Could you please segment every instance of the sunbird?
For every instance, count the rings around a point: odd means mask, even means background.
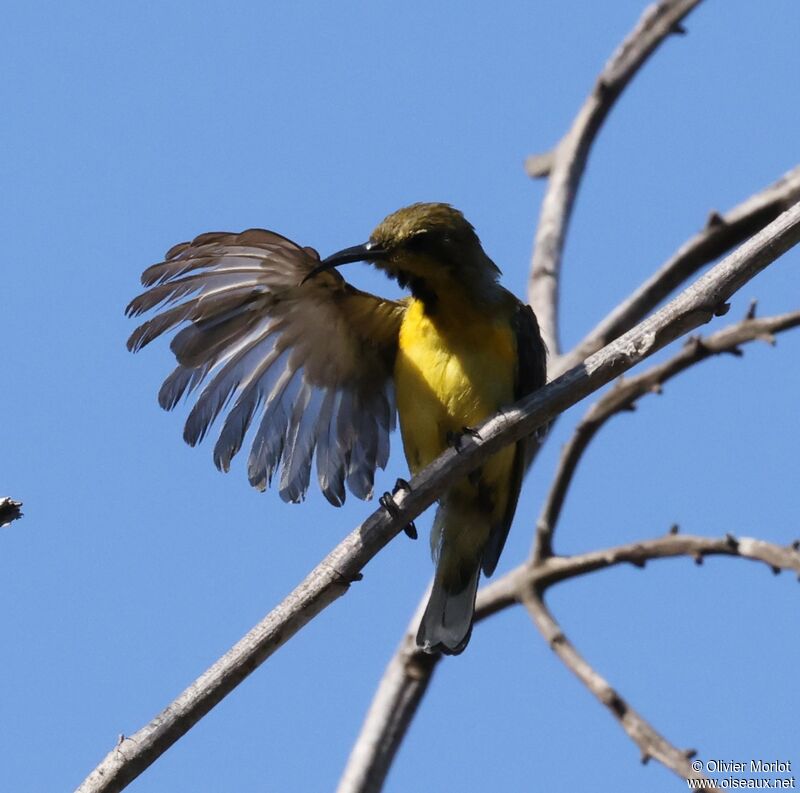
[[[376,467],[385,468],[397,412],[408,467],[414,475],[485,419],[546,383],[546,351],[534,312],[498,283],[500,270],[486,254],[473,227],[458,210],[444,203],[416,203],[386,216],[366,242],[320,259],[318,253],[269,230],[251,229],[239,233],[211,232],[176,246],[141,276],[146,290],[127,306],[127,315],[136,316],[160,306],[160,312],[133,331],[127,347],[135,352],[162,334],[183,324],[170,343],[178,364],[159,390],[159,404],[169,411],[187,394],[203,386],[186,422],[183,437],[191,446],[201,441],[219,414],[227,412],[212,455],[219,470],[227,471],[254,420],[256,427],[247,465],[250,484],[265,490],[280,467],[279,494],[285,501],[301,502],[309,486],[313,456],[320,489],[331,504],[341,506],[347,489],[361,499],[371,498]],[[424,651],[459,654],[469,642],[480,570],[490,577],[498,563],[515,511],[531,438],[499,451],[440,497],[430,537],[436,569],[433,586],[416,641]],[[389,300],[355,289],[335,268],[356,261],[368,262],[410,291],[410,298]],[[380,502],[389,510],[396,508],[388,492]],[[396,488],[410,486],[399,479]]]

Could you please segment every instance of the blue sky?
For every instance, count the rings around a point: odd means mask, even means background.
[[[266,226],[327,253],[362,241],[385,213],[416,200],[445,200],[463,209],[504,274],[504,284],[522,295],[542,187],[522,173],[525,155],[549,149],[565,130],[603,63],[640,14],[641,2],[373,3],[18,3],[6,10],[0,41],[0,160],[3,279],[0,492],[25,501],[25,519],[0,532],[0,789],[14,791],[72,790],[122,734],[136,731],[275,605],[372,507],[353,499],[336,511],[315,491],[301,507],[249,489],[241,462],[225,477],[213,469],[209,444],[192,450],[181,441],[181,417],[160,411],[154,395],[172,363],[165,343],[132,357],[123,346],[133,324],[122,316],[143,269],[174,243],[206,230]],[[710,208],[726,210],[797,164],[800,6],[790,0],[760,4],[705,2],[687,21],[689,36],[669,40],[627,91],[599,137],[579,199],[565,256],[562,338],[572,344],[702,224]],[[668,739],[724,760],[800,761],[797,751],[798,583],[753,564],[733,560],[675,561],[596,574],[552,589],[549,602],[577,647]],[[716,535],[729,531],[788,543],[799,535],[797,457],[800,335],[788,335],[773,350],[764,344],[696,368],[604,429],[582,463],[556,539],[566,554],[662,533],[675,521],[687,532]],[[364,581],[297,636],[131,786],[133,791],[313,791],[334,787],[375,686],[432,572],[426,543],[400,537],[366,568]],[[681,783],[658,765],[640,766],[634,745],[549,650],[519,608],[479,626],[465,655],[442,663],[387,783],[387,790],[679,789]],[[563,417],[526,483],[500,572],[522,561],[560,446],[587,402]],[[798,254],[795,250],[744,289],[721,326],[757,297],[764,315],[798,308]],[[395,287],[362,267],[347,271],[362,287],[395,295]],[[376,488],[387,489],[406,468],[396,440],[393,459]]]

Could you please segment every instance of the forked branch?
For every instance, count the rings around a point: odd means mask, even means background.
[[[670,533],[665,536],[571,556],[550,556],[540,562],[528,561],[479,591],[476,606],[475,623],[535,595],[540,601],[545,590],[554,584],[615,566],[629,564],[640,568],[652,560],[687,557],[698,563],[708,556],[722,555],[760,562],[774,573],[789,569],[800,576],[800,542],[787,547],[756,539],[729,535],[717,538]],[[427,655],[415,646],[416,623],[413,619],[401,644],[387,668],[341,779],[337,793],[377,793],[381,789],[391,762],[442,657]],[[642,759],[653,757],[679,775],[687,773],[687,762],[693,754],[669,743],[578,655],[574,647],[559,649],[550,642],[561,658],[612,712],[642,750]],[[554,635],[563,634],[548,611],[541,619],[541,630],[549,643]]]
[[[528,300],[537,316],[545,343],[553,356],[560,353],[558,333],[558,292],[562,254],[575,199],[593,142],[617,98],[650,55],[671,34],[685,32],[679,23],[701,0],[662,0],[647,8],[635,27],[608,61],[566,135],[548,156],[545,164],[540,158],[535,161],[539,176],[544,168],[548,174],[548,184],[541,208],[532,257],[528,290]]]
[[[549,645],[564,663],[602,704],[613,714],[624,730],[639,748],[642,763],[653,758],[672,770],[684,779],[700,779],[704,776],[693,769],[690,760],[695,754],[695,750],[681,750],[675,747],[651,726],[581,655],[569,640],[556,620],[545,604],[540,592],[532,591],[526,594],[523,602],[534,623]]]
[[[507,412],[492,417],[478,428],[481,439],[468,438],[457,451],[451,448],[411,481],[412,492],[399,495],[394,517],[380,508],[331,552],[284,601],[150,723],[114,748],[78,789],[82,793],[121,790],[194,725],[206,713],[304,625],[348,589],[350,583],[360,578],[362,568],[405,526],[433,502],[448,487],[506,445],[532,434],[538,427],[678,337],[710,320],[739,288],[800,240],[800,205],[789,210],[713,268],[661,310],[569,372],[523,400]]]
[[[537,525],[535,551],[531,561],[480,590],[476,607],[476,622],[516,603],[524,591],[543,590],[554,583],[625,562],[642,568],[648,560],[686,555],[698,562],[708,555],[736,556],[763,562],[773,570],[792,569],[800,573],[800,558],[796,547],[784,548],[763,541],[726,535],[722,540],[673,534],[663,538],[567,557],[551,555],[552,534],[580,457],[601,426],[616,413],[631,409],[642,395],[659,392],[664,382],[697,363],[725,353],[741,356],[740,346],[758,339],[774,345],[774,334],[800,326],[800,311],[757,319],[753,303],[745,318],[702,339],[693,336],[674,357],[632,378],[619,380],[587,413],[563,451],[559,465]],[[428,686],[440,656],[427,656],[416,647],[417,613],[386,670],[345,769],[337,793],[375,793],[380,790],[392,760]],[[642,750],[642,757],[653,756],[679,773],[685,772],[691,755],[670,745],[625,703],[625,719],[614,712]],[[607,706],[624,702],[619,696],[606,696],[611,687],[597,675],[591,674],[592,692],[604,691],[602,700]],[[564,659],[579,655],[571,646],[558,654]],[[549,624],[542,616],[541,625]],[[582,658],[581,670],[587,666]]]
[[[534,550],[534,559],[540,559],[552,554],[552,537],[571,482],[580,460],[589,444],[600,429],[611,417],[621,412],[634,410],[637,400],[648,394],[660,393],[664,383],[693,365],[712,357],[725,354],[742,356],[740,346],[758,339],[774,345],[774,334],[800,325],[800,311],[764,318],[755,318],[753,305],[744,320],[704,337],[691,337],[675,356],[629,379],[622,378],[593,405],[578,424],[572,436],[562,451],[558,469],[537,522]]]
[[[723,215],[712,212],[702,230],[687,241],[642,284],[628,297],[616,307],[569,352],[549,364],[552,378],[571,368],[627,330],[658,305],[678,287],[704,267],[746,239],[800,200],[800,166],[796,166],[771,185],[757,193]]]

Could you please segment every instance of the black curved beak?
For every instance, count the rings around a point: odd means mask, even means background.
[[[344,264],[360,261],[373,261],[386,258],[388,252],[373,241],[367,243],[346,248],[331,255],[322,260],[319,265],[306,275],[301,282],[301,285],[320,273]]]

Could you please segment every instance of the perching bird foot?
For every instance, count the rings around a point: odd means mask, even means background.
[[[463,447],[463,440],[466,435],[477,440],[482,440],[480,433],[477,429],[469,427],[462,427],[459,432],[448,431],[445,436],[446,442],[456,450],[456,452],[461,452]]]
[[[380,504],[393,518],[399,516],[399,509],[394,501],[394,496],[403,489],[407,492],[411,492],[411,485],[404,479],[398,478],[392,492],[385,492],[379,499]],[[415,524],[411,520],[403,529],[404,532],[410,539],[415,540],[419,537]]]

